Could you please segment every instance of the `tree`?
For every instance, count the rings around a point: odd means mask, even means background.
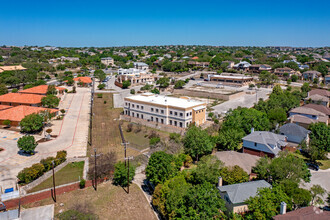
[[[292,75],[291,78],[292,82],[296,82],[298,80],[298,76],[296,75]]]
[[[124,82],[123,80],[122,87],[124,89],[128,88],[131,84],[132,83],[128,80],[125,80]]]
[[[42,98],[41,101],[43,107],[51,108],[55,108],[59,105],[60,99],[61,98],[59,98],[54,95],[47,95],[47,96]]]
[[[219,149],[226,150],[238,150],[240,147],[240,143],[242,142],[242,138],[245,136],[245,132],[239,129],[231,128],[227,128],[229,129],[220,129],[219,134],[216,138],[216,143]]]
[[[220,174],[223,179],[228,185],[245,182],[249,181],[249,175],[240,167],[236,165],[232,167],[225,167],[221,169]]]
[[[151,93],[158,94],[160,94],[160,91],[156,88],[155,88],[151,90]]]
[[[259,73],[259,78],[262,83],[262,84],[269,85],[270,85],[274,83],[278,80],[278,77],[275,75],[267,71],[261,71],[260,75]]]
[[[299,184],[303,179],[306,183],[310,181],[310,177],[311,175],[309,170],[303,159],[297,157],[290,153],[286,152],[280,152],[279,157],[275,158],[269,163],[269,161],[265,159],[257,163],[256,167],[254,170],[260,179],[264,179],[268,180],[269,176],[271,178],[272,182],[279,183],[284,180],[290,180]]]
[[[41,115],[34,113],[29,115],[28,115],[23,118],[20,123],[21,131],[24,132],[30,133],[39,131],[42,129],[44,120],[43,121],[43,117]]]
[[[322,204],[325,202],[322,200],[322,196],[326,193],[326,190],[324,189],[319,185],[313,185],[310,190],[311,191],[312,199],[312,204],[314,205],[318,204]]]
[[[175,89],[182,89],[185,84],[185,81],[181,80],[180,80],[176,82],[174,86]]]
[[[158,84],[160,88],[165,88],[169,86],[170,79],[167,77],[163,77],[159,79],[156,81],[157,86]]]
[[[102,83],[98,85],[98,89],[102,90],[103,89],[104,89],[106,85],[103,83]]]
[[[23,136],[17,141],[17,145],[19,149],[20,150],[28,154],[32,154],[34,151],[37,145],[38,145],[35,140],[34,136],[26,135],[27,136]]]
[[[73,78],[68,78],[67,81],[67,85],[71,86],[75,83],[74,82]]]
[[[230,111],[225,118],[224,123],[223,121],[222,129],[230,129],[228,128],[234,129],[245,132],[245,135],[250,133],[251,132],[251,128],[253,128],[258,131],[265,131],[269,130],[270,124],[266,114],[263,112],[250,108],[252,109],[238,107],[234,110]]]
[[[47,93],[45,94],[50,95],[56,95],[57,93],[57,91],[55,85],[49,85],[47,89]]]
[[[135,90],[133,89],[131,89],[130,92],[130,94],[135,94]]]
[[[319,123],[314,123],[309,126],[309,130],[312,132],[309,135],[309,136],[311,140],[311,145],[313,145],[317,147],[320,151],[326,152],[330,152],[330,126],[325,124],[326,123],[317,122]]]
[[[272,91],[273,94],[279,95],[283,94],[283,91],[280,85],[275,85]]]
[[[256,219],[260,220],[265,219],[272,219],[272,217],[280,213],[280,203],[284,201],[287,205],[288,210],[291,210],[291,202],[289,197],[282,191],[281,187],[274,187],[272,188],[263,188],[258,190],[257,196],[253,197],[251,197],[246,201],[248,205],[249,212],[246,215],[247,219]]]
[[[124,162],[119,161],[115,166],[115,170],[113,180],[115,185],[119,185],[123,187],[124,187],[128,186],[127,175],[128,171],[126,166]],[[130,162],[129,169],[129,182],[131,183],[134,177],[135,173],[135,166],[133,166]]]
[[[183,141],[184,145],[185,152],[198,161],[198,157],[211,153],[214,146],[214,144],[211,140],[211,139],[206,130],[202,130],[200,127],[192,126],[191,126],[186,133]]]
[[[287,119],[287,115],[284,109],[282,108],[277,108],[269,110],[268,115],[269,120],[274,123],[282,123],[286,121]]]
[[[96,177],[99,178],[110,178],[110,177],[113,173],[115,169],[116,158],[116,154],[113,152],[109,152],[105,154],[101,154],[98,158],[97,156],[97,170]],[[95,158],[93,157],[92,156],[89,160],[89,166],[88,175],[90,179],[91,179],[95,178],[95,174],[94,170],[95,166]]]
[[[309,83],[305,82],[301,88],[301,91],[304,93],[306,93],[310,91],[311,89],[309,85]]]
[[[1,83],[0,86],[0,95],[3,95],[8,93],[8,90],[6,85]]]
[[[94,75],[95,77],[99,79],[100,82],[104,81],[106,79],[106,75],[103,70],[97,69],[99,70],[95,70]]]
[[[192,174],[193,178],[192,182],[195,184],[201,184],[207,182],[208,182],[215,185],[218,181],[218,179],[220,175],[220,171],[224,166],[223,162],[217,159],[217,157],[213,155],[206,155],[208,156],[203,156],[199,162],[196,168],[192,170]]]
[[[149,160],[148,164],[146,168],[146,173],[147,179],[156,185],[160,183],[163,183],[165,180],[170,178],[176,175],[178,171],[179,167],[176,166],[174,156],[170,154],[168,154],[162,151],[160,151],[152,154]]]
[[[286,195],[290,197],[292,202],[293,202],[294,208],[306,207],[307,206],[310,204],[312,197],[310,191],[305,189],[299,188],[299,184],[293,181],[288,180],[284,180],[280,185],[285,193]]]

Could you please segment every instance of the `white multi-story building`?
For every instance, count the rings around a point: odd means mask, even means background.
[[[101,58],[101,63],[102,63],[107,66],[111,65],[112,67],[114,64],[114,59],[111,57],[104,57],[106,58]]]
[[[150,93],[145,93],[124,98],[125,103],[124,106],[124,114],[128,116],[138,118],[152,122],[184,128],[188,127],[191,123],[195,123],[197,126],[204,123],[206,119],[206,103],[199,101],[193,100],[188,97],[183,97],[179,98],[157,95]]]
[[[121,68],[119,69],[118,70],[118,75],[137,75],[144,74],[147,73],[143,70],[134,68],[125,69]]]

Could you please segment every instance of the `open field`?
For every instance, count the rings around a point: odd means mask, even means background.
[[[57,203],[55,203],[55,215],[59,213],[60,210],[65,211],[72,208],[75,205],[83,204],[91,207],[91,210],[101,219],[114,219],[118,220],[125,219],[146,219],[150,220],[157,219],[142,192],[138,186],[134,184],[131,185],[129,194],[126,193],[124,189],[118,186],[115,186],[109,182],[98,185],[98,189],[96,192],[91,186],[82,190],[78,190],[67,193],[61,195],[57,195]],[[45,205],[54,204],[53,199],[50,198],[43,200],[24,206],[24,208],[28,208]],[[63,206],[59,205],[63,203]]]
[[[75,162],[67,164],[67,165],[57,172],[55,173],[55,177],[56,185],[61,185],[73,182],[79,181],[79,176],[81,179],[83,175],[84,161],[80,161],[82,162]],[[53,182],[52,176],[44,181],[40,184],[28,191],[28,193],[35,192],[45,189],[50,188],[53,186]]]
[[[113,94],[109,93],[103,93],[102,98],[98,98],[97,93],[94,97],[94,104],[93,109],[94,117],[93,115],[92,138],[92,145],[94,146],[89,146],[87,154],[89,157],[93,152],[93,148],[97,148],[97,153],[101,153],[105,154],[111,152],[115,152],[117,156],[117,159],[124,159],[124,151],[119,130],[119,116],[122,111],[122,108],[113,108]],[[128,155],[133,156],[140,154],[140,152],[132,149],[128,149],[127,152]]]

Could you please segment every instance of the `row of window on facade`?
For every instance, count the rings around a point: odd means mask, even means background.
[[[179,113],[175,111],[169,111],[169,115],[171,115],[183,117],[183,113],[181,112]],[[151,108],[151,112],[160,113],[160,114],[164,114],[164,110],[156,108]],[[139,105],[132,104],[131,107],[134,108],[143,110],[145,106]],[[188,117],[192,115],[192,112],[187,112],[186,115],[186,117]],[[125,103],[125,106],[130,106],[130,103]]]

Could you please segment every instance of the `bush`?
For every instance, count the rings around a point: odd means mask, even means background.
[[[177,133],[170,133],[170,134],[169,138],[170,136],[170,140],[174,140],[177,144],[178,143],[181,141],[181,135]]]
[[[98,87],[98,89],[102,90],[103,89],[104,89],[106,85],[102,83],[103,84],[99,84]]]
[[[152,146],[160,142],[160,138],[158,137],[154,137],[149,140],[149,144]]]
[[[42,165],[43,163],[44,168],[44,172],[46,172],[50,170],[51,168],[52,170],[52,164],[54,160],[55,162],[55,158],[53,157],[47,157],[46,159],[42,159],[40,162]]]
[[[124,89],[128,88],[131,84],[132,83],[128,80],[124,81],[122,84],[122,88]]]
[[[130,94],[135,94],[135,90],[133,89],[131,89],[130,92]]]
[[[85,179],[81,179],[79,185],[80,189],[81,189],[85,188],[86,180]]]
[[[155,89],[151,90],[152,93],[156,94],[160,94],[160,92],[157,88],[153,88]]]
[[[61,109],[60,112],[63,114],[66,112],[65,109]]]
[[[31,167],[25,168],[21,171],[19,172],[18,176],[17,176],[21,183],[26,183],[26,184],[31,182],[36,179],[42,175],[44,171],[44,166],[40,163],[36,163],[38,164],[33,164]]]
[[[102,98],[103,96],[103,94],[99,93],[97,94],[97,98]]]
[[[134,124],[130,123],[127,125],[127,129],[126,130],[127,132],[131,132],[133,129],[133,125]]]
[[[12,93],[17,93],[18,91],[17,87],[16,89],[15,87],[13,90],[12,88]]]
[[[108,103],[106,102],[108,101],[104,100],[104,104]]]
[[[64,149],[63,151],[58,151],[56,157],[56,165],[60,164],[66,161],[67,153]]]
[[[114,176],[113,180],[115,185],[119,185],[123,187],[126,187],[127,185],[127,175],[128,171],[126,167],[125,166],[125,162],[118,162],[117,164],[116,162]],[[134,177],[135,173],[135,168],[130,162],[129,171],[129,182],[131,183]]]
[[[11,123],[11,121],[9,120],[4,120],[3,123],[3,125],[5,125],[9,127]]]
[[[37,145],[38,145],[35,140],[34,136],[26,135],[28,136],[23,136],[17,141],[17,145],[20,150],[28,154],[32,154],[34,151]]]

